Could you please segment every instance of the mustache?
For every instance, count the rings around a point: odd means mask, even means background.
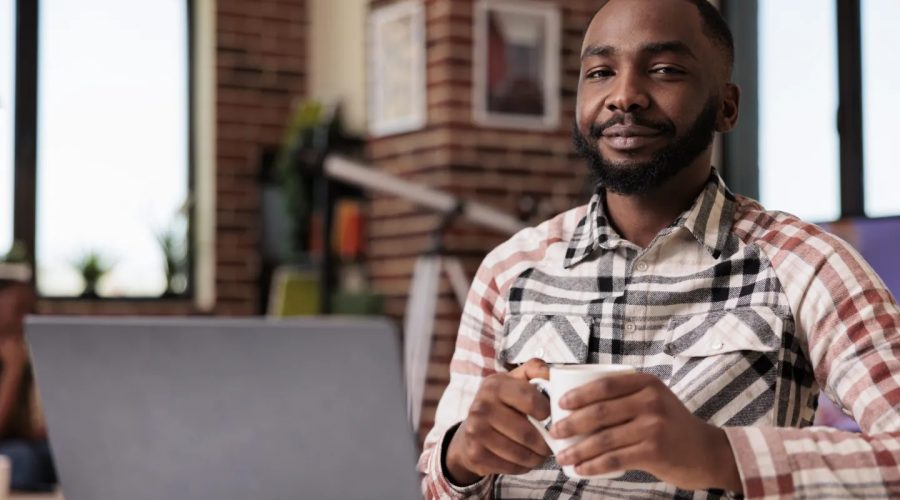
[[[627,124],[650,128],[658,131],[664,134],[673,134],[675,130],[674,124],[668,122],[647,120],[633,113],[618,113],[604,123],[593,123],[590,128],[589,133],[591,138],[598,139],[603,135],[604,131],[610,127],[617,125],[623,125]]]

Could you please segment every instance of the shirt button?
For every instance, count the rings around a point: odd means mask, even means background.
[[[629,322],[624,325],[625,327],[625,331],[630,333],[635,331],[636,330],[636,326],[634,323],[630,322]]]
[[[710,346],[715,350],[721,350],[724,346],[724,344],[720,341],[716,341]]]
[[[637,263],[635,269],[639,272],[645,272],[647,271],[649,267],[647,263],[642,261]]]
[[[536,358],[540,358],[542,359],[544,355],[544,350],[541,348],[540,348],[535,351],[534,355]]]

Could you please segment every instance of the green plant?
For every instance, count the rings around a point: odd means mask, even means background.
[[[166,283],[163,295],[170,296],[184,293],[188,285],[188,278],[189,260],[188,256],[190,228],[190,217],[193,204],[193,196],[189,195],[178,209],[171,217],[166,225],[161,228],[157,225],[154,231],[156,240],[163,257],[163,269]]]
[[[27,246],[21,241],[15,241],[10,248],[4,255],[0,255],[0,268],[3,268],[0,272],[0,280],[11,280],[23,282],[27,282],[31,280],[32,272]]]
[[[112,269],[112,265],[105,257],[95,250],[90,250],[84,254],[72,264],[81,275],[84,281],[84,290],[82,295],[87,296],[96,296],[96,286],[100,279]]]
[[[312,209],[310,178],[311,168],[317,168],[328,148],[330,136],[335,133],[339,125],[335,119],[335,110],[315,100],[304,100],[299,103],[293,113],[280,149],[275,159],[275,170],[281,185],[285,208],[291,225],[292,250],[296,253],[305,251],[308,247],[308,242]]]
[[[9,250],[0,260],[1,261],[7,263],[27,263],[29,255],[27,247],[23,241],[15,240]]]
[[[186,273],[187,269],[187,259],[186,244],[184,234],[171,226],[170,227],[157,233],[157,240],[164,257],[164,269],[166,280],[166,289],[163,295],[170,295],[182,293],[186,289],[187,283]]]

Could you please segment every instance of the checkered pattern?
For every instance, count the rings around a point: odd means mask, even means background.
[[[766,211],[752,200],[732,195],[714,171],[706,188],[690,208],[643,250],[618,236],[604,215],[602,190],[587,205],[568,211],[537,227],[524,230],[494,250],[483,263],[472,286],[462,318],[449,385],[439,405],[435,426],[429,435],[419,465],[427,498],[719,498],[727,495],[719,491],[682,492],[645,473],[632,470],[616,480],[577,481],[566,478],[553,459],[525,475],[489,477],[465,489],[448,483],[441,465],[442,452],[457,423],[463,420],[482,379],[535,356],[551,363],[624,363],[660,377],[696,416],[727,429],[747,498],[900,496],[900,341],[900,309],[877,276],[846,243],[790,215]],[[810,427],[820,387],[860,423],[865,435]]]

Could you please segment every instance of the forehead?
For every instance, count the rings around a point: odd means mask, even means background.
[[[713,57],[712,44],[704,34],[702,22],[696,7],[683,0],[610,0],[595,16],[586,31],[581,51],[590,46],[610,46],[624,53],[635,52],[642,46],[650,43],[669,42],[681,42],[700,58]]]

